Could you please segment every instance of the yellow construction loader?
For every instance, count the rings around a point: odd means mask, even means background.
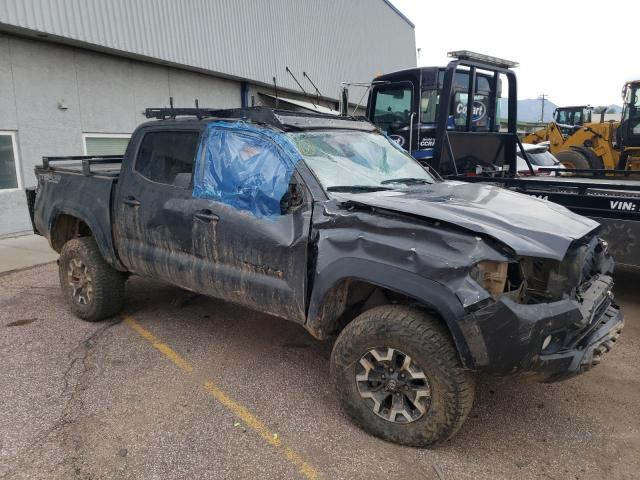
[[[625,83],[623,90],[623,104],[622,121],[591,122],[591,107],[568,107],[556,109],[553,120],[545,128],[522,137],[522,142],[536,144],[549,141],[549,150],[568,168],[620,170],[629,169],[640,169],[640,80]],[[568,115],[568,112],[582,110],[582,115]]]

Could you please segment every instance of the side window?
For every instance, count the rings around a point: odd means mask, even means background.
[[[438,90],[434,89],[427,90],[423,90],[421,96],[420,109],[421,117],[420,121],[427,123],[432,123],[436,122],[437,118],[437,110],[439,98]]]
[[[385,86],[374,90],[374,109],[373,122],[383,130],[392,133],[406,126],[410,123],[411,103],[411,91],[410,87],[398,86]]]
[[[558,112],[557,123],[564,124],[568,124],[567,116],[567,112],[565,111],[560,111]]]
[[[259,217],[267,217],[286,213],[287,208],[282,208],[282,202],[288,203],[294,168],[293,161],[287,161],[283,154],[273,142],[258,135],[224,128],[211,128],[205,136],[198,161],[194,183],[194,197],[215,199],[238,209],[247,211]]]
[[[193,166],[197,150],[199,133],[191,131],[158,131],[147,133],[144,137],[139,149],[134,169],[140,174],[151,181],[183,188],[190,188]]]
[[[582,117],[582,112],[580,112],[576,111],[574,114],[573,124],[576,125],[582,125],[583,122]]]

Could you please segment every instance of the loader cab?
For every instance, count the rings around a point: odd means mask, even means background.
[[[629,82],[624,85],[622,93],[623,97],[623,107],[621,119],[621,123],[617,131],[617,143],[621,148],[630,147],[640,147],[640,80]]]
[[[445,83],[446,67],[424,67],[394,72],[376,77],[373,82],[367,107],[367,118],[418,160],[427,160],[433,157],[439,115],[441,107],[441,93]],[[469,102],[470,69],[457,70],[452,78],[452,90],[446,101],[447,128],[454,131],[466,129],[468,108],[471,108],[471,131],[484,132],[499,131],[501,81],[493,82],[493,76],[486,72],[477,72],[474,76],[473,100]]]
[[[553,113],[553,118],[563,136],[569,136],[585,124],[592,122],[592,112],[593,108],[589,105],[584,106],[572,106],[556,108]]]
[[[592,123],[592,107],[588,105],[585,106],[581,106],[559,107],[554,110],[554,120],[557,124],[571,126],[581,126],[587,123]]]

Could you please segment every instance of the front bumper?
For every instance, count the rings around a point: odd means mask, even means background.
[[[601,361],[602,356],[612,348],[624,325],[623,317],[618,306],[613,301],[611,290],[613,282],[610,276],[595,275],[577,299],[565,299],[557,302],[526,305],[518,304],[507,298],[502,298],[490,305],[465,316],[459,324],[468,346],[472,364],[470,368],[500,375],[524,373],[546,382],[559,381],[584,372]]]
[[[541,354],[533,363],[531,370],[538,373],[542,381],[551,382],[563,380],[587,371],[594,366],[600,363],[603,356],[612,349],[622,330],[624,323],[622,314],[618,308],[612,305],[605,312],[593,331],[581,342],[581,346],[557,353]]]

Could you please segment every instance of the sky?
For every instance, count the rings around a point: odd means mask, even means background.
[[[446,52],[458,50],[469,50],[519,62],[520,66],[516,68],[519,99],[537,98],[544,92],[550,101],[560,106],[588,104],[594,106],[614,104],[621,105],[621,90],[625,80],[640,79],[640,60],[638,56],[639,37],[634,23],[640,16],[640,0],[609,0],[603,3],[562,0],[513,1],[497,0],[474,1],[466,0],[433,1],[428,0],[390,0],[394,5],[415,24],[416,47],[421,49],[419,66],[445,66],[448,61]]]

